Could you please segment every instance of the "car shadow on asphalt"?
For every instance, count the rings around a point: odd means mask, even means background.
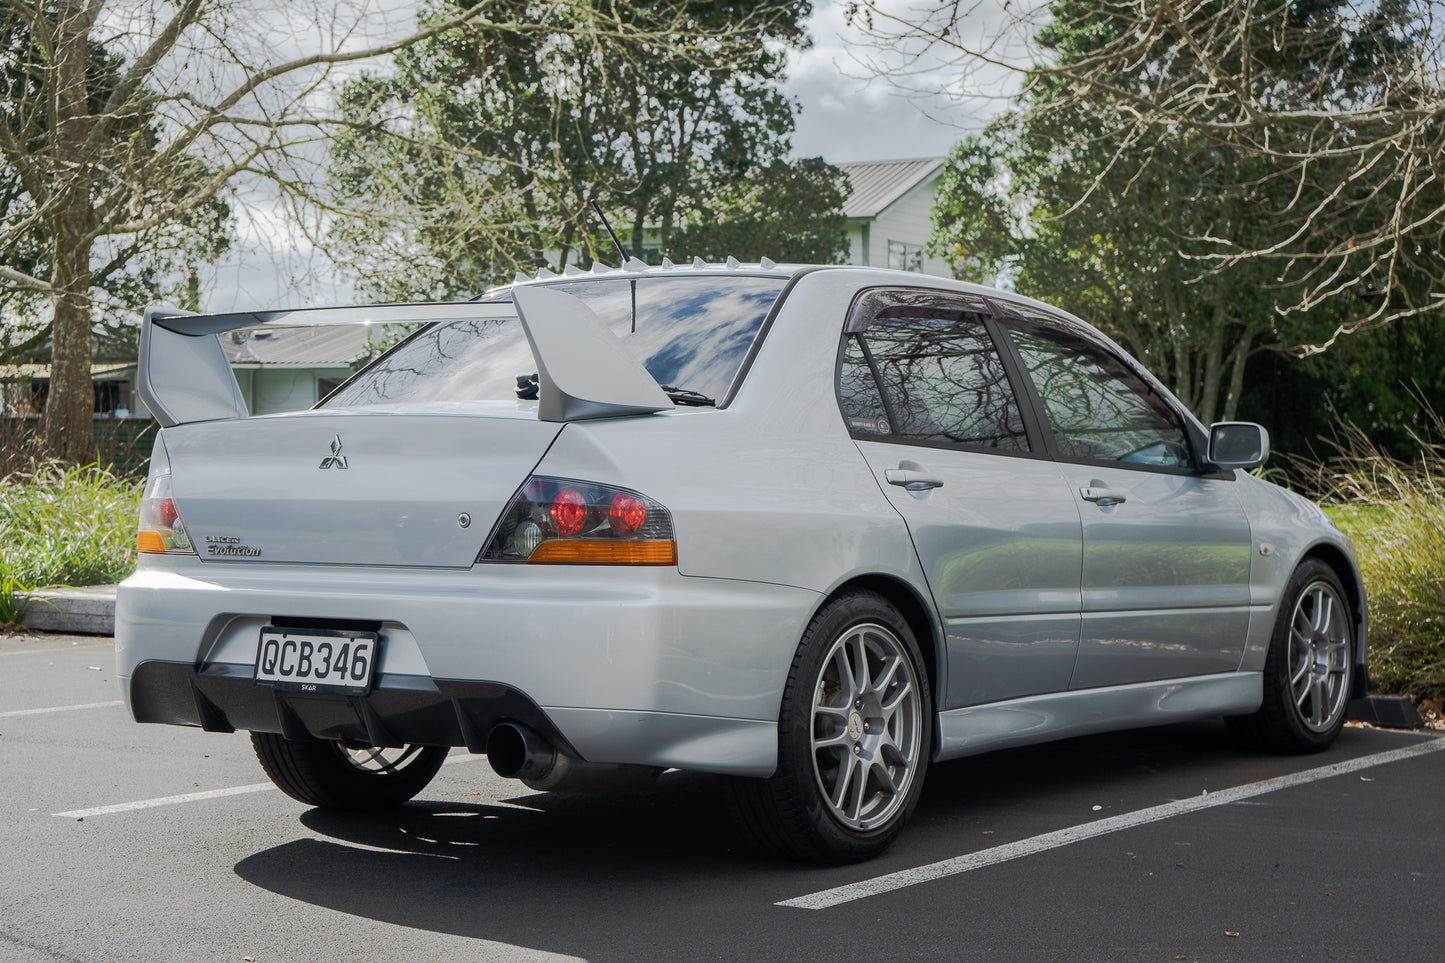
[[[498,805],[418,800],[385,814],[351,814],[312,809],[298,818],[312,834],[248,856],[234,866],[238,876],[267,891],[360,917],[446,934],[490,940],[596,960],[683,953],[691,957],[766,958],[802,928],[822,925],[822,916],[771,906],[777,900],[969,852],[1100,816],[1086,803],[1101,798],[1113,812],[1200,792],[1197,786],[1240,784],[1319,763],[1251,753],[1232,743],[1219,723],[1198,723],[1088,737],[986,755],[932,766],[920,806],[899,841],[883,856],[860,867],[812,867],[760,856],[741,843],[731,825],[720,778],[670,771],[646,794],[523,793]],[[865,931],[851,937],[854,950],[864,953],[874,937]]]

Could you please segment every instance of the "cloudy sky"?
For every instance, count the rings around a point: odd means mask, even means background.
[[[831,162],[908,158],[943,155],[964,136],[979,129],[1001,106],[997,95],[1011,90],[1012,78],[1001,72],[987,79],[976,74],[966,77],[971,92],[982,92],[986,96],[965,96],[959,86],[964,78],[958,67],[932,57],[906,62],[891,51],[869,43],[859,28],[846,22],[844,2],[815,0],[815,11],[808,24],[813,46],[791,56],[785,88],[799,103],[793,151],[799,156],[821,156]],[[974,0],[968,18],[979,37],[988,34],[1003,16],[1001,5],[987,0]],[[936,0],[881,0],[879,7],[906,17],[913,6],[938,7]],[[877,76],[879,66],[900,71],[900,76],[892,80]]]
[[[895,51],[868,44],[858,28],[847,23],[841,0],[814,0],[815,11],[807,26],[813,41],[809,49],[791,54],[784,88],[799,106],[793,151],[796,156],[821,156],[832,162],[913,158],[943,155],[967,133],[979,129],[999,107],[998,99],[958,96],[959,69],[935,61],[913,62],[902,79],[889,80],[875,75],[877,66],[903,67]],[[267,306],[346,302],[354,297],[343,273],[309,248],[303,237],[286,237],[282,220],[269,215],[263,198],[253,198],[250,221],[244,214],[239,225],[242,240],[225,263],[215,266],[205,280],[205,310],[222,311]],[[383,9],[381,36],[406,34],[414,23],[415,0],[358,0]],[[970,18],[981,32],[998,19],[1009,0],[974,0]],[[880,7],[906,15],[910,5],[938,6],[935,0],[882,0]],[[296,27],[296,43],[309,47],[308,30]],[[1008,78],[999,78],[989,89],[1007,91]]]

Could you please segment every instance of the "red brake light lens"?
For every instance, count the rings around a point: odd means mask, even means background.
[[[614,535],[625,537],[633,535],[641,529],[647,518],[647,504],[640,498],[627,492],[618,492],[611,500],[608,513],[609,523]]]
[[[588,514],[586,499],[575,488],[564,488],[555,495],[548,510],[554,528],[557,534],[565,537],[579,534],[584,528]]]
[[[179,513],[173,500],[169,498],[159,500],[155,507],[155,513],[160,524],[168,528],[179,518]]]

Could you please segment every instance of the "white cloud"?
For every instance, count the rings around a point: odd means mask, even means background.
[[[1015,89],[1016,75],[1007,69],[982,67],[964,58],[950,58],[945,50],[871,42],[861,25],[847,23],[845,5],[837,0],[818,0],[807,26],[814,45],[790,57],[785,90],[800,103],[793,153],[799,156],[820,155],[833,162],[909,158],[944,154],[967,133],[979,130],[1005,106],[1006,97]],[[994,37],[1012,16],[998,0],[978,0],[962,20],[972,43],[982,44]],[[880,10],[908,21],[917,21],[921,10],[938,10],[937,2],[920,8],[916,0],[879,0]],[[891,27],[880,19],[874,25],[882,31]]]

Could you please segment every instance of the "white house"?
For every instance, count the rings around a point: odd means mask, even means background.
[[[373,332],[368,325],[344,325],[238,331],[221,335],[221,343],[251,414],[263,414],[308,408],[324,397],[352,372],[355,363],[372,353],[368,341]]]
[[[946,261],[928,256],[925,249],[932,230],[931,210],[936,189],[942,174],[945,157],[931,157],[918,159],[843,163],[837,165],[849,175],[852,190],[844,205],[850,240],[849,263],[909,270],[942,277],[952,277],[950,266]]]

